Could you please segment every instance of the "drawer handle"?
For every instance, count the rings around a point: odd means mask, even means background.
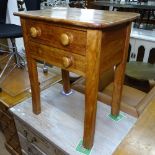
[[[28,134],[29,133],[25,130],[23,130],[23,134],[24,136],[27,140],[28,141],[32,143],[37,142],[37,139],[34,137],[31,138]]]
[[[62,45],[65,46],[69,45],[71,42],[73,37],[71,36],[73,35],[69,35],[65,33],[61,34],[60,40]]]
[[[31,148],[29,146],[27,150],[28,150],[28,153],[33,153]]]
[[[26,138],[27,138],[28,134],[26,130],[23,130],[23,133]]]
[[[41,35],[41,30],[39,28],[31,27],[30,29],[30,33],[31,37],[36,38],[36,37]]]
[[[66,57],[64,57],[62,58],[63,62],[63,66],[66,68],[70,67],[72,64],[72,58]]]

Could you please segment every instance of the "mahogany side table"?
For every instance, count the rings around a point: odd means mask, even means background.
[[[36,64],[36,60],[41,60],[61,68],[62,70],[63,87],[65,93],[70,93],[69,76],[69,71],[83,76],[86,78],[85,101],[84,135],[83,138],[83,146],[88,149],[92,147],[94,137],[96,116],[98,83],[100,76],[107,70],[115,66],[115,74],[113,96],[111,108],[112,107],[111,113],[116,116],[119,114],[121,93],[122,91],[122,86],[124,78],[124,73],[126,61],[128,53],[128,48],[130,35],[131,23],[139,14],[135,13],[113,12],[89,9],[69,8],[53,8],[44,10],[23,12],[15,13],[15,15],[20,16],[22,28],[23,29],[24,41],[26,51],[28,68],[30,79],[32,95],[33,111],[36,115],[41,112],[40,96],[40,92]]]

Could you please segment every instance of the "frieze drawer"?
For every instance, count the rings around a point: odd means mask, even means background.
[[[85,71],[85,68],[86,60],[84,56],[79,55],[62,50],[56,48],[45,46],[47,45],[38,44],[34,42],[31,42],[30,45],[30,50],[31,56],[35,59],[43,60],[45,59],[47,63],[51,63],[56,66],[63,68],[67,70],[75,72],[81,74],[79,75],[84,75]]]
[[[72,29],[69,27],[62,27],[52,24],[52,25],[47,22],[48,23],[43,23],[39,21],[28,20],[27,23],[28,26],[27,29],[30,42],[32,41],[43,44],[52,46],[53,47],[65,50],[66,51],[70,51],[68,52],[75,53],[81,55],[85,55],[86,51],[86,40],[87,32],[83,30],[82,32],[81,29]]]

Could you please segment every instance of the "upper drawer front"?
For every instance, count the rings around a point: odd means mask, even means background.
[[[61,27],[48,23],[43,23],[39,21],[37,22],[32,20],[28,20],[26,24],[27,25],[28,35],[30,40],[33,41],[54,47],[61,49],[66,50],[70,52],[82,55],[85,55],[86,51],[86,31],[77,29],[72,29],[68,27]]]

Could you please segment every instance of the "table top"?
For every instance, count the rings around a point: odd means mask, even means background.
[[[101,29],[107,27],[118,25],[123,23],[130,22],[137,18],[140,15],[136,13],[131,13],[107,11],[90,9],[69,8],[62,7],[56,7],[54,8],[42,10],[32,11],[26,11],[15,13],[13,14],[24,18],[29,18],[38,20],[42,20],[46,21],[51,22],[62,24],[72,25],[89,28],[94,28]]]
[[[109,1],[97,1],[90,3],[95,6],[110,6],[122,8],[141,9],[148,10],[152,9],[155,10],[155,3],[154,1],[142,2],[141,3],[137,2],[129,1],[131,2],[127,1],[111,1],[113,2]]]
[[[155,79],[155,64],[146,63],[142,62],[133,61],[129,62],[128,62],[126,66],[126,75],[127,75],[136,79],[143,80],[148,80]]]
[[[155,122],[154,124],[155,116],[155,98],[148,106],[140,117],[139,119],[129,133],[116,150],[114,154],[112,155],[151,155],[155,154]]]

